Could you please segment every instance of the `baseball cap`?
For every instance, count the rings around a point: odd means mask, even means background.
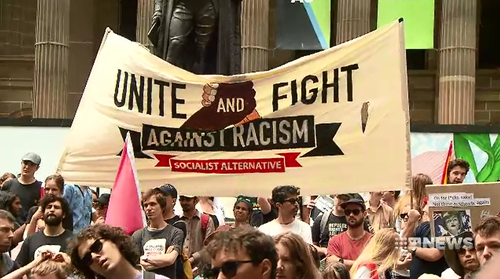
[[[360,205],[364,211],[365,209],[366,211],[366,207],[364,201],[359,199],[355,199],[353,198],[341,204],[341,206],[344,210],[348,205],[353,204]]]
[[[104,193],[105,194],[101,194],[101,195],[97,200],[96,202],[101,205],[108,205],[109,203],[110,198],[110,194]]]
[[[31,152],[29,152],[22,157],[22,161],[29,161],[37,165],[40,165],[41,161],[41,157],[35,153]]]
[[[178,194],[176,189],[173,185],[169,184],[165,184],[161,186],[154,189],[157,189],[163,193],[164,194],[173,198],[177,198]]]

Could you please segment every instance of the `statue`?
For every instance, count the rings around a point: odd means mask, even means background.
[[[197,74],[213,74],[230,75],[239,74],[241,69],[240,15],[241,11],[241,0],[155,0],[155,4],[152,25],[148,35],[154,46],[154,54],[166,61],[176,66]]]

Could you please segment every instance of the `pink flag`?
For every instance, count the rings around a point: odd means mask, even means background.
[[[127,135],[121,157],[121,159],[114,185],[110,198],[105,223],[109,225],[123,228],[127,234],[131,234],[137,230],[143,228],[145,225],[145,219],[143,216],[140,200],[140,193],[138,179],[135,167],[135,160],[129,133]]]

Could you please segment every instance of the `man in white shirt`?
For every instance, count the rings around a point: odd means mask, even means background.
[[[278,211],[278,218],[259,227],[259,230],[271,236],[275,236],[285,232],[291,232],[301,236],[306,243],[312,244],[311,227],[306,223],[295,218],[296,215],[299,209],[299,202],[300,188],[293,186],[278,186],[273,189],[272,194],[272,200],[275,204]]]

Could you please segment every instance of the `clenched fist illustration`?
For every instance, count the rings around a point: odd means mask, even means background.
[[[202,99],[202,108],[190,117],[180,128],[188,129],[209,131],[220,130],[232,125],[240,125],[261,117],[255,109],[256,107],[255,93],[252,80],[240,83],[235,83],[227,84],[223,83],[219,84],[214,83],[210,84],[205,84],[203,88]]]

